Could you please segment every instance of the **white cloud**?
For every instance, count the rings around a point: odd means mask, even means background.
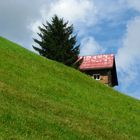
[[[30,22],[35,21],[40,15],[39,10],[44,2],[46,2],[49,0],[42,0],[38,1],[30,0],[31,1],[25,0],[0,0],[0,35],[5,37],[20,44],[24,46],[24,47],[31,48],[32,33],[33,32],[28,29]]]
[[[89,26],[93,28],[94,26],[95,25],[99,23],[103,20],[111,20],[115,22],[117,20],[119,20],[120,14],[118,14],[127,9],[126,2],[125,0],[119,0],[115,1],[109,0],[104,1],[94,0],[52,0],[53,1],[49,1],[49,3],[44,4],[40,10],[41,15],[41,19],[40,17],[37,22],[39,21],[44,22],[47,20],[48,21],[50,21],[52,16],[56,14],[60,17],[62,17],[66,20],[67,20],[74,25],[77,29],[81,30],[80,32],[84,31],[83,30],[83,28],[89,27]]]
[[[134,73],[135,65],[140,63],[139,61],[140,59],[140,38],[139,40],[140,32],[140,16],[138,16],[136,17],[130,21],[128,22],[127,26],[127,30],[123,40],[123,47],[118,50],[118,54],[117,57],[119,70],[125,71],[128,70],[130,71],[128,72],[133,71]],[[127,3],[129,7],[130,7],[137,11],[140,11],[140,1],[138,0],[126,0]]]
[[[128,23],[127,27],[127,31],[124,38],[123,43],[123,47],[118,50],[117,59],[117,63],[118,71],[120,75],[120,81],[123,86],[121,87],[122,91],[127,92],[128,92],[127,89],[128,88],[131,86],[133,87],[133,85],[137,85],[138,88],[140,85],[138,81],[139,81],[139,76],[140,66],[139,68],[140,62],[140,38],[139,40],[140,32],[140,17],[136,17],[136,18]],[[138,97],[138,89],[134,89],[134,92],[128,94]]]
[[[121,48],[118,50],[117,57],[117,66],[119,75],[119,79],[121,88],[122,91],[134,97],[139,98],[140,98],[139,88],[140,86],[139,80],[140,62],[140,38],[139,40],[140,32],[140,16],[138,16],[131,19],[132,20],[127,23],[127,29],[123,39],[123,43]],[[139,12],[140,12],[140,1],[138,0],[126,0],[127,4],[128,7]],[[131,91],[127,90],[131,87]]]
[[[82,30],[82,28],[96,23],[96,16],[97,10],[95,6],[93,1],[89,0],[62,0],[54,1],[54,0],[49,3],[50,4],[43,5],[41,9],[40,10],[41,18],[40,18],[35,22],[31,23],[31,27],[33,32],[37,32],[36,31],[38,27],[38,24],[36,23],[45,23],[46,21],[46,20],[50,22],[51,19],[55,14],[62,18],[64,18],[65,21],[69,21],[70,24],[74,24],[75,28]]]
[[[138,11],[140,11],[140,0],[126,0],[129,6],[134,9]]]
[[[140,17],[136,17],[135,19],[130,22],[129,23],[127,27],[127,32],[124,39],[123,43],[123,47],[118,50],[118,65],[120,69],[125,69],[127,68],[132,69],[131,65],[137,64],[137,63],[140,58],[140,38],[139,40],[140,32]]]
[[[94,1],[88,0],[57,0],[59,1],[55,1],[50,4],[50,6],[49,10],[44,7],[41,11],[43,17],[45,17],[47,14],[47,18],[50,19],[50,17],[51,17],[55,14],[56,14],[61,17],[63,17],[67,20],[68,20],[72,23],[77,23],[77,22],[81,23],[82,22],[88,24],[89,24],[94,21],[92,20],[90,20],[91,15],[91,13],[94,20],[94,15],[96,15],[96,8],[93,2]]]
[[[104,49],[97,43],[93,37],[86,37],[82,39],[81,42],[81,49],[80,54],[81,56],[90,55],[100,54],[104,52]]]

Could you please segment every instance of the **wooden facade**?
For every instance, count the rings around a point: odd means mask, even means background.
[[[105,55],[89,56],[83,56],[82,59],[83,59],[81,64],[80,67],[80,71],[81,71],[89,75],[96,80],[100,81],[102,83],[110,86],[113,87],[118,85],[117,75],[115,62],[115,58],[113,54],[109,54],[111,55]]]

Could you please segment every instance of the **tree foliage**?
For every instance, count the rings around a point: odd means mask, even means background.
[[[77,45],[76,37],[77,36],[73,34],[73,25],[68,26],[68,22],[64,22],[63,18],[57,18],[59,17],[55,15],[52,19],[51,23],[47,22],[45,23],[47,24],[43,24],[43,27],[39,27],[40,33],[38,33],[38,34],[41,39],[42,40],[34,39],[34,41],[41,47],[37,47],[33,46],[34,49],[39,52],[39,54],[49,59],[51,59],[65,64],[66,65],[71,66],[75,63],[78,58],[79,52],[79,46],[81,45]]]

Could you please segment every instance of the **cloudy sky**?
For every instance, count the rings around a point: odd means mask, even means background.
[[[20,44],[29,50],[33,51],[32,46],[33,42],[32,37],[37,38],[38,26],[46,21],[51,21],[51,17],[56,13],[59,17],[63,17],[66,21],[68,20],[70,24],[74,24],[75,32],[78,36],[78,40],[81,44],[81,51],[80,55],[90,55],[107,53],[114,53],[116,56],[117,69],[119,82],[119,85],[116,89],[126,94],[140,99],[140,74],[139,76],[140,68],[140,5],[140,0],[0,0],[0,35]]]

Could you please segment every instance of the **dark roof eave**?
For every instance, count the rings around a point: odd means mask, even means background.
[[[116,68],[115,59],[114,61],[113,67],[114,79],[115,79],[114,82],[113,86],[118,86],[118,78]]]

